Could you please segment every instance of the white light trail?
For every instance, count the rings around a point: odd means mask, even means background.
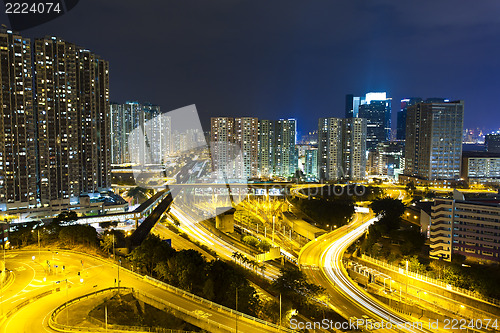
[[[330,244],[326,250],[322,253],[321,260],[325,273],[330,280],[350,298],[355,301],[360,305],[381,318],[386,321],[396,325],[400,324],[404,327],[406,320],[388,311],[371,299],[361,291],[347,278],[342,265],[342,257],[345,250],[350,245],[365,232],[368,227],[379,219],[373,218]],[[409,328],[404,328],[409,332],[420,332]]]

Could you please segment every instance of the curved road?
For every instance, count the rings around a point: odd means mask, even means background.
[[[394,332],[398,323],[404,327],[399,327],[399,331],[410,332],[427,332],[425,322],[422,330],[416,325],[410,325],[414,320],[406,318],[391,310],[385,305],[375,300],[350,279],[342,263],[342,257],[346,249],[361,236],[376,219],[371,213],[363,217],[356,213],[356,217],[351,225],[340,228],[319,238],[315,241],[308,243],[299,256],[299,263],[306,274],[311,280],[327,289],[332,307],[346,318],[355,317],[359,319],[369,318],[378,323],[385,322],[391,322],[394,328],[378,328],[376,332]],[[364,321],[359,327],[367,328]]]
[[[0,332],[5,333],[38,332],[53,332],[48,326],[48,319],[53,310],[66,301],[89,293],[98,290],[114,286],[118,273],[118,266],[97,258],[78,253],[61,251],[57,254],[49,251],[41,251],[41,258],[38,258],[38,251],[13,251],[8,253],[6,261],[7,267],[15,272],[20,268],[13,284],[4,291],[3,311],[7,311],[30,298],[60,286],[60,291],[52,293],[26,305],[5,320],[1,322]],[[234,329],[235,325],[235,317],[230,313],[178,294],[155,285],[121,267],[120,272],[120,286],[131,287],[160,298],[189,311],[198,313],[203,312],[208,319]],[[265,328],[249,319],[238,317],[238,332],[273,332],[279,329]],[[52,272],[48,271],[46,260],[50,261]],[[64,312],[58,316],[64,319]],[[32,256],[37,257],[33,261]],[[56,271],[54,265],[58,266]]]

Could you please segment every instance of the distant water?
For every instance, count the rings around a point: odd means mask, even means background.
[[[479,151],[483,152],[486,151],[486,146],[483,144],[464,144],[462,145],[463,151]]]

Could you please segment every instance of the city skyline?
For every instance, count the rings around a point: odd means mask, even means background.
[[[239,332],[244,333],[312,331],[393,331],[427,333],[447,330],[449,325],[479,332],[498,331],[500,300],[500,130],[495,133],[500,117],[494,97],[500,86],[495,72],[499,45],[491,38],[500,26],[493,6],[446,1],[430,4],[355,0],[343,3],[327,1],[190,1],[62,0],[56,3],[12,3],[5,1],[5,11],[14,26],[38,26],[18,32],[3,26],[0,30],[0,239],[4,256],[0,261],[1,330],[9,333],[55,331]]]
[[[485,120],[491,114],[499,114],[498,106],[490,100],[500,89],[498,79],[489,74],[499,69],[496,61],[498,28],[495,12],[499,5],[497,1],[487,1],[480,4],[445,1],[438,3],[391,3],[383,0],[368,4],[357,2],[339,4],[329,3],[308,4],[279,2],[267,5],[263,11],[258,3],[223,3],[219,6],[198,3],[195,10],[187,4],[167,2],[144,5],[136,12],[136,3],[127,1],[101,3],[91,0],[80,3],[76,9],[55,20],[23,32],[23,36],[32,38],[55,34],[78,45],[84,45],[111,62],[111,101],[121,102],[130,99],[162,105],[163,110],[171,110],[196,103],[206,131],[211,116],[251,116],[262,118],[267,114],[274,119],[293,117],[301,124],[299,131],[303,133],[316,129],[316,118],[342,117],[345,94],[359,94],[369,91],[386,91],[395,101],[414,96],[432,96],[465,100],[470,113],[465,118],[465,127],[489,127],[500,119]],[[84,24],[84,18],[93,20],[93,26]],[[139,48],[129,40],[142,40]],[[355,12],[357,19],[345,21]],[[273,17],[280,17],[280,24],[276,25]],[[391,121],[396,125],[396,112]],[[397,112],[397,102],[392,109]],[[107,38],[99,38],[103,32]],[[311,113],[315,120],[308,119]],[[2,22],[8,22],[4,15]]]

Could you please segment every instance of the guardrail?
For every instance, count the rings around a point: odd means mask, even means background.
[[[96,328],[86,327],[80,327],[61,324],[56,322],[56,317],[68,307],[75,303],[94,296],[108,292],[123,290],[132,292],[136,298],[141,300],[149,304],[156,303],[177,311],[192,318],[205,323],[213,327],[230,332],[236,332],[236,329],[225,325],[204,317],[196,312],[187,310],[166,300],[144,292],[125,287],[112,287],[90,293],[73,299],[57,307],[50,315],[48,325],[53,329],[62,332],[73,331],[101,332],[107,329],[107,331],[122,332],[134,331],[147,332],[176,333],[190,333],[185,331],[165,329],[163,328],[152,328],[136,326],[112,325],[110,324],[106,325],[97,320],[100,327]],[[292,332],[291,330],[285,329],[281,329],[285,332]],[[214,303],[205,300],[205,303]],[[239,313],[233,310],[234,315]],[[244,315],[249,318],[253,318],[246,315]],[[221,310],[224,307],[220,306]]]
[[[183,297],[192,299],[204,304],[212,308],[223,310],[229,312],[234,315],[242,317],[260,324],[264,327],[271,327],[275,329],[280,330],[284,332],[292,332],[294,331],[280,326],[246,314],[208,300],[165,283],[148,276],[144,276],[144,279],[148,280],[154,284],[165,289],[172,291],[177,294]]]
[[[476,292],[461,288],[457,287],[437,279],[408,270],[408,271],[402,268],[377,259],[371,257],[364,254],[362,254],[361,259],[375,264],[384,267],[397,273],[406,274],[410,277],[429,283],[448,290],[463,294],[469,297],[475,298],[488,303],[498,306],[500,306],[500,300],[482,295]]]
[[[133,291],[133,289],[124,287],[112,287],[90,293],[73,299],[69,301],[64,303],[56,308],[51,314],[49,318],[48,324],[53,330],[60,331],[93,331],[93,328],[81,327],[76,327],[57,323],[55,319],[57,315],[69,306],[75,303],[88,298],[92,296],[98,295],[109,291],[118,290],[126,290]],[[103,330],[99,328],[95,330],[99,332]]]
[[[96,318],[88,316],[87,319],[89,322],[102,328],[106,329],[113,331],[125,331],[144,332],[167,333],[197,333],[193,331],[185,331],[181,330],[169,329],[161,327],[155,327],[135,326],[131,326],[112,324],[107,324]]]
[[[169,333],[194,333],[189,331],[175,330],[159,327],[128,326],[124,325],[118,325],[106,324],[96,318],[88,317],[89,321],[96,325],[101,326],[97,328],[72,326],[57,323],[56,319],[57,315],[73,304],[88,298],[91,297],[108,292],[120,291],[121,290],[128,291],[136,294],[133,288],[121,287],[112,287],[90,293],[76,298],[64,303],[55,309],[50,315],[48,324],[52,329],[65,332],[72,331],[99,332],[108,331],[115,332],[128,332],[132,331],[137,332],[146,332]]]
[[[263,320],[243,313],[224,306],[213,302],[188,292],[146,275],[142,275],[121,266],[120,265],[120,269],[124,270],[138,278],[148,281],[152,284],[154,284],[164,289],[172,291],[181,296],[193,299],[195,299],[200,302],[207,305],[212,308],[217,308],[226,311],[230,312],[232,314],[240,316],[247,319],[258,323],[265,327],[271,327],[280,330],[284,332],[293,332],[293,330],[288,329],[275,324]],[[60,252],[70,252],[75,253],[81,255],[92,257],[94,259],[99,260],[105,262],[109,264],[117,265],[116,263],[110,260],[103,258],[90,254],[72,250],[60,250]]]
[[[9,317],[18,311],[25,306],[45,296],[52,294],[52,293],[60,291],[60,287],[58,287],[54,289],[51,289],[35,296],[25,300],[17,305],[13,308],[8,311],[3,317],[2,320],[7,318]]]
[[[196,312],[189,311],[185,309],[171,303],[166,300],[157,297],[137,290],[133,292],[135,296],[146,303],[150,304],[154,302],[161,304],[171,309],[177,310],[183,314],[202,322],[206,323],[210,326],[218,328],[220,330],[224,330],[230,332],[237,332],[235,328],[229,327],[220,323],[204,317]]]
[[[13,283],[14,279],[14,275],[12,272],[12,271],[5,269],[1,274],[3,275],[2,280],[0,284],[0,287],[2,291],[5,289],[7,289]]]

